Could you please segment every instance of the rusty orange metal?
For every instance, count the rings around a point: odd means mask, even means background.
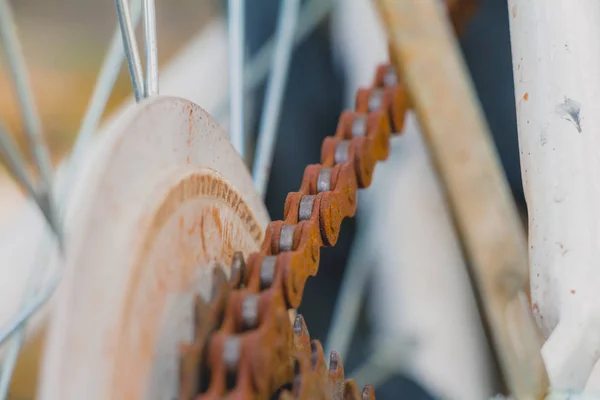
[[[401,133],[409,102],[406,91],[389,63],[378,67],[372,87],[357,91],[355,110],[342,112],[335,135],[324,139],[320,164],[306,166],[300,189],[287,196],[283,220],[270,222],[260,251],[249,256],[246,264],[234,257],[234,263],[245,265],[226,284],[220,283],[214,293],[226,294],[226,300],[215,294],[215,305],[198,307],[199,312],[209,314],[208,321],[199,321],[194,343],[182,348],[180,400],[201,399],[268,399],[276,395],[281,399],[375,399],[374,389],[367,385],[361,392],[352,380],[345,380],[343,365],[338,353],[330,352],[328,367],[319,341],[311,341],[304,319],[298,314],[293,325],[289,323],[288,310],[299,307],[307,279],[318,272],[320,247],[336,245],[343,218],[355,216],[357,191],[370,185],[376,163],[388,158],[391,132]],[[476,0],[446,0],[456,28],[460,31],[473,11]],[[283,247],[284,228],[287,242]]]

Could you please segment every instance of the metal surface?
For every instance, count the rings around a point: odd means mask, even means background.
[[[181,181],[172,175],[181,173],[184,179],[195,179],[196,171],[221,177],[231,183],[232,190],[214,189],[225,198],[214,203],[203,198],[199,200],[207,215],[204,239],[208,252],[219,247],[207,241],[213,239],[217,244],[229,239],[223,246],[230,258],[236,249],[247,253],[257,248],[269,218],[260,198],[253,189],[251,178],[242,161],[227,140],[226,134],[207,113],[187,100],[156,96],[128,108],[122,124],[116,124],[99,136],[73,191],[73,200],[66,223],[73,237],[87,242],[71,243],[65,271],[70,271],[62,282],[53,309],[71,321],[64,324],[52,320],[46,338],[42,385],[48,398],[65,398],[64,393],[81,390],[76,398],[111,398],[111,389],[102,378],[107,369],[117,368],[139,377],[122,383],[129,385],[144,385],[139,376],[149,376],[141,370],[116,365],[107,360],[121,355],[95,351],[114,333],[116,340],[126,339],[110,323],[105,312],[119,308],[107,306],[107,302],[126,301],[128,296],[115,295],[115,291],[132,292],[124,286],[114,284],[122,281],[114,274],[129,274],[134,267],[126,262],[132,258],[118,256],[124,252],[140,253],[129,245],[116,249],[124,243],[121,234],[140,238],[139,214],[154,215],[156,202],[161,203],[165,192],[172,193],[169,188]],[[177,371],[169,366],[177,360],[173,357],[168,359],[168,367],[160,362],[148,364],[157,369],[149,383],[167,380],[176,389]],[[223,230],[236,225],[236,234],[220,235],[214,223],[213,206],[222,208],[224,204],[234,204],[220,211],[223,218],[231,212],[233,226],[222,218]],[[87,337],[84,348],[61,352],[61,343],[76,337]],[[180,233],[194,236],[189,248],[200,251],[198,231],[183,229]],[[196,271],[205,258],[184,257],[190,264],[188,271]],[[118,209],[120,216],[112,218],[106,216],[116,211],[110,204],[135,205],[133,210]],[[147,201],[147,208],[134,201],[127,201],[124,197],[137,194]],[[90,252],[100,251],[99,246],[114,249],[101,257],[89,257]],[[130,185],[142,169],[148,178],[137,182],[145,188]],[[181,337],[165,335],[166,340],[171,337],[174,351]],[[201,179],[197,190],[214,190]],[[66,293],[79,293],[85,297],[72,301]],[[175,218],[170,228],[179,232],[179,218]],[[195,213],[198,207],[184,207],[180,212]],[[182,248],[173,246],[173,257],[181,256]],[[200,215],[189,218],[190,226],[200,221]],[[100,234],[89,235],[76,232],[88,229]],[[152,195],[145,191],[156,189],[163,193]],[[196,284],[186,283],[179,287],[196,288]],[[102,312],[92,311],[97,304],[102,304]],[[182,279],[195,279],[195,274],[187,274]],[[259,221],[261,225],[257,232],[253,221]],[[94,290],[93,300],[84,295]],[[169,151],[159,144],[169,142]],[[77,371],[78,380],[72,377],[72,371]],[[78,362],[90,364],[89,359],[96,360],[86,367]],[[107,186],[114,188],[121,185],[120,189],[105,190]],[[251,237],[252,248],[245,248]],[[118,237],[108,231],[121,232]],[[183,323],[193,323],[188,317]],[[97,356],[108,361],[105,365]],[[60,369],[56,365],[70,365]],[[99,269],[96,262],[104,265]],[[160,318],[160,313],[151,314]],[[84,263],[79,257],[87,258]]]
[[[28,319],[44,304],[45,304],[52,295],[59,284],[62,276],[57,276],[40,292],[23,307],[18,314],[13,317],[3,325],[0,331],[0,345],[4,344],[8,339],[26,324]]]
[[[480,295],[503,373],[510,391],[516,398],[531,399],[543,397],[548,387],[548,379],[540,352],[541,343],[525,293],[528,276],[527,248],[519,218],[490,139],[487,127],[471,85],[449,22],[444,9],[437,0],[378,0],[391,43],[391,57],[408,89],[436,165],[445,184],[456,222],[470,259],[475,282]]]
[[[365,116],[358,116],[354,119],[352,127],[352,135],[353,137],[358,136],[365,136],[366,134],[367,122],[366,114]],[[391,86],[389,85],[385,84],[387,85],[385,86]]]
[[[284,225],[281,231],[279,247],[279,251],[289,251],[293,250],[293,242],[294,238],[295,226],[293,225]]]
[[[144,81],[141,60],[137,43],[129,4],[129,0],[115,0],[117,16],[121,32],[123,45],[127,59],[127,63],[131,82],[132,83],[134,96],[138,103],[145,97]]]
[[[244,326],[247,328],[251,329],[255,328],[258,320],[258,301],[259,299],[257,295],[252,296],[247,296],[244,301],[242,306],[243,308],[242,312],[243,316]]]
[[[117,27],[91,99],[71,154],[67,162],[67,178],[57,182],[58,187],[56,191],[57,203],[55,223],[59,225],[53,230],[58,231],[62,225],[71,187],[76,170],[80,167],[84,150],[88,148],[89,143],[98,126],[123,61],[124,54],[120,31]],[[37,288],[37,277],[43,276],[49,263],[45,255],[53,244],[50,239],[45,238],[37,250],[37,262],[31,274],[30,282],[22,304],[16,316],[5,326],[0,334],[0,344],[14,334],[15,336],[10,343],[7,355],[3,361],[0,376],[0,398],[6,395],[17,360],[17,356],[23,343],[27,319],[50,297],[60,281],[60,276],[55,277],[53,281],[41,291]],[[139,21],[141,13],[141,0],[134,0],[133,7],[133,23],[135,27]],[[41,211],[48,210],[48,206],[38,200],[39,195],[32,194],[40,206]],[[11,149],[10,154],[18,154]]]
[[[36,201],[43,212],[46,206],[41,203],[41,199],[35,188],[35,184],[29,175],[26,170],[26,165],[16,145],[2,122],[0,122],[0,154],[5,165],[9,172],[21,187],[26,191],[28,195]],[[51,216],[44,214],[49,223],[53,223]]]
[[[314,195],[307,195],[302,197],[299,207],[299,219],[300,221],[309,220],[311,217],[314,204],[314,201],[316,196]]]
[[[342,163],[347,162],[350,145],[350,141],[348,140],[342,140],[337,144],[334,157],[336,163]],[[354,132],[352,132],[352,133],[354,137]]]
[[[302,358],[298,353],[294,338],[299,329],[292,330],[288,321],[288,310],[299,307],[307,277],[317,274],[320,247],[335,245],[343,218],[354,216],[357,190],[368,186],[376,162],[387,158],[391,130],[389,119],[400,121],[406,111],[405,102],[398,100],[397,92],[404,96],[404,89],[400,86],[385,88],[376,79],[374,88],[365,90],[357,96],[357,108],[355,112],[345,112],[342,116],[335,136],[326,139],[323,146],[322,165],[311,165],[306,168],[300,191],[287,195],[284,220],[270,223],[260,252],[252,254],[247,259],[247,273],[244,277],[243,289],[234,289],[228,297],[222,324],[207,341],[208,354],[197,368],[210,370],[208,382],[198,393],[201,398],[216,398],[227,393],[235,393],[243,398],[266,397],[287,383],[311,378],[308,372],[297,375],[295,371],[302,368]],[[320,398],[336,398],[346,390],[348,398],[361,398],[353,382],[345,382],[339,355],[333,351],[330,355],[329,384],[321,387]],[[353,120],[368,112],[368,98],[374,90],[382,90],[382,108],[368,113],[366,136],[353,137]],[[335,161],[335,153],[339,141],[349,141],[348,159],[340,164]],[[258,303],[258,323],[254,329],[247,329],[248,321],[254,322],[249,305]],[[239,341],[239,349],[236,345],[235,372],[231,371],[233,365],[230,344],[232,340]],[[293,249],[281,243],[290,243],[289,235],[299,244]],[[318,183],[327,180],[327,187]]]
[[[519,148],[524,191],[528,206],[531,284],[531,298],[535,319],[545,339],[542,352],[552,386],[600,393],[600,342],[595,338],[600,329],[600,302],[596,283],[600,278],[600,248],[597,244],[600,237],[600,214],[597,204],[600,198],[598,151],[600,142],[596,133],[600,127],[600,115],[595,111],[600,101],[600,80],[596,72],[600,66],[600,50],[596,45],[595,37],[600,34],[600,3],[592,0],[549,0],[541,2],[521,2],[512,0],[508,2]]]
[[[298,24],[294,40],[294,45],[298,44],[305,39],[319,24],[323,22],[335,4],[337,0],[310,0],[301,10],[298,19]],[[256,55],[250,60],[244,70],[244,88],[245,92],[249,92],[257,87],[269,73],[276,40],[274,34],[260,49]],[[217,109],[215,116],[218,120],[222,120],[227,111],[228,102],[224,101]]]
[[[150,96],[157,95],[159,91],[158,51],[157,46],[157,36],[156,19],[155,0],[144,0],[144,21],[146,66],[145,85],[145,93],[146,97]],[[135,21],[131,24],[135,27]]]
[[[41,182],[39,192],[44,192],[51,199],[53,169],[48,148],[44,140],[40,118],[35,103],[22,50],[18,38],[12,10],[7,0],[0,0],[0,39],[3,45],[8,66],[16,89],[20,108],[23,116],[24,129],[35,164],[40,174]],[[48,210],[52,228],[57,228],[56,219],[54,215],[54,205],[50,205]],[[60,231],[54,232],[60,236]]]
[[[331,173],[331,169],[327,168],[323,168],[319,173],[317,180],[317,193],[326,192],[330,190]]]
[[[289,323],[288,311],[299,306],[307,278],[317,273],[320,247],[335,245],[342,220],[355,214],[357,189],[369,187],[376,162],[386,160],[389,150],[389,138],[392,132],[400,132],[408,103],[404,88],[398,84],[393,84],[389,72],[382,78],[378,75],[372,88],[359,91],[355,111],[342,114],[336,134],[324,140],[321,164],[307,166],[300,190],[289,195],[286,201],[285,220],[270,223],[260,252],[249,255],[247,265],[239,252],[233,257],[231,282],[224,280],[221,266],[214,269],[219,277],[213,280],[213,292],[209,303],[196,302],[194,343],[182,346],[180,398],[220,398],[227,393],[233,398],[261,398],[277,393],[278,398],[316,398],[375,399],[374,390],[368,386],[360,393],[353,381],[345,379],[341,358],[337,352],[330,352],[328,369],[320,343],[311,340],[301,315],[296,318],[292,327]],[[127,31],[132,30],[127,3],[123,0],[120,18],[125,43]],[[131,75],[134,82],[135,58],[129,50]],[[146,88],[153,86],[148,81]]]
[[[80,166],[84,152],[88,149],[94,135],[98,129],[108,101],[122,65],[125,54],[122,37],[121,29],[118,24],[115,30],[96,83],[69,158],[69,165],[68,169],[71,176],[65,180],[66,185],[71,185],[73,181],[72,176],[74,171]],[[140,20],[142,12],[142,0],[132,0],[132,17],[133,29],[135,30]],[[62,190],[59,189],[59,207],[64,211],[67,194],[62,194],[62,192],[69,192],[69,188],[67,187]]]
[[[36,189],[26,175],[25,170],[19,161],[20,157],[15,148],[10,148],[11,143],[5,131],[1,133],[3,141],[4,157],[14,175],[21,176],[19,180],[26,188],[32,198],[36,201],[58,241],[62,247],[62,231],[52,191],[53,183],[53,169],[48,148],[43,137],[41,121],[36,108],[24,58],[17,35],[17,31],[11,7],[6,0],[0,0],[0,38],[4,46],[10,72],[15,85],[20,106],[23,116],[25,132],[34,162],[40,174],[40,183]],[[7,395],[13,371],[23,340],[23,335],[20,330],[10,346],[0,368],[0,398],[4,399]],[[37,291],[40,279],[35,270],[28,280],[25,297],[22,301],[25,307],[31,297]]]
[[[399,84],[385,87],[392,81],[389,75],[389,66],[379,68],[373,88],[359,90],[356,99],[356,111],[342,113],[335,136],[326,138],[322,146],[321,164],[306,167],[300,190],[287,196],[283,221],[275,221],[269,224],[260,252],[252,254],[247,259],[247,273],[244,277],[243,288],[232,290],[227,300],[222,323],[206,342],[208,354],[199,364],[201,368],[209,371],[206,382],[197,394],[202,399],[219,398],[226,394],[232,397],[249,398],[264,398],[278,392],[281,387],[299,382],[306,377],[301,368],[302,362],[296,349],[307,345],[300,345],[295,341],[303,323],[296,320],[292,330],[287,322],[288,310],[296,308],[300,304],[306,280],[318,271],[320,247],[335,245],[343,218],[354,216],[356,208],[357,189],[369,187],[376,162],[386,159],[389,151],[389,138],[392,132],[401,132],[408,101],[404,87]],[[324,398],[342,396],[344,388],[348,388],[347,398],[354,398],[354,383],[339,380],[343,375],[339,354],[331,352],[328,378],[338,377],[318,396]],[[247,313],[246,299],[250,298],[253,305],[257,296],[259,320],[255,329],[243,329]],[[239,341],[234,372],[224,357],[232,340]],[[355,136],[355,120],[363,117],[368,112],[365,136]],[[294,241],[299,243],[294,250],[288,250],[288,246],[280,244],[289,242],[289,226],[294,226]],[[340,143],[348,141],[347,157],[336,157]],[[529,375],[523,378],[526,384],[537,383],[534,376]],[[284,399],[299,396],[297,392],[280,394]],[[313,371],[321,359],[313,354]],[[506,310],[510,315],[521,311],[514,308]],[[321,345],[311,345],[311,350],[317,351]],[[367,397],[373,395],[371,389],[364,391]],[[538,352],[535,347],[529,351]]]
[[[276,268],[276,258],[273,256],[266,256],[262,261],[260,265],[260,283],[261,287],[265,288],[269,288],[272,284],[275,276]]]
[[[318,341],[311,339],[305,321],[301,315],[296,316],[291,327],[285,311],[279,307],[280,327],[271,326],[276,330],[289,336],[285,343],[287,356],[276,369],[284,370],[289,381],[277,390],[269,391],[275,395],[269,398],[286,399],[323,400],[335,398],[375,400],[375,393],[372,387],[366,385],[361,392],[353,381],[345,379],[343,366],[339,355],[335,352],[330,353],[328,366],[322,347]],[[221,383],[229,388],[228,398],[263,398],[267,392],[256,394],[247,376],[241,377],[239,371],[240,365],[244,360],[244,335],[232,335],[222,338],[222,352],[214,352],[212,346],[207,348],[208,355],[204,351],[208,335],[219,335],[215,330],[219,315],[225,312],[226,304],[223,296],[213,296],[211,303],[206,303],[197,297],[196,304],[196,315],[209,317],[197,320],[193,344],[183,344],[180,365],[181,382],[179,400],[222,398],[220,392],[210,385],[214,378],[210,366],[206,364],[206,356],[214,356],[221,362],[227,377]],[[257,320],[256,310],[261,297],[257,294],[248,294],[242,302],[242,316],[245,322],[244,329],[253,329]],[[231,290],[240,289],[239,285],[231,281],[220,286],[219,293],[228,293],[227,297],[231,297]],[[267,352],[280,341],[256,343]],[[245,382],[244,386],[232,383],[236,380]],[[270,308],[271,313],[277,310]],[[228,323],[225,319],[220,323]]]
[[[465,262],[447,204],[443,188],[432,163],[413,110],[408,110],[402,135],[391,140],[390,158],[376,168],[371,186],[360,193],[356,221],[356,229],[325,345],[325,350],[336,349],[345,360],[349,350],[355,355],[357,343],[368,341],[361,347],[369,349],[362,363],[372,361],[369,356],[395,342],[405,355],[387,358],[388,365],[374,369],[370,377],[356,375],[369,367],[356,365],[349,372],[351,377],[374,385],[389,376],[391,381],[382,386],[382,394],[395,399],[394,384],[398,382],[398,374],[413,377],[419,385],[435,399],[486,399],[498,392],[497,373],[483,329]],[[334,45],[340,52],[348,89],[353,92],[370,80],[376,65],[389,57],[386,36],[374,3],[369,0],[355,0],[334,14]],[[483,17],[490,14],[489,8],[502,9],[502,1],[493,1],[481,4],[465,38],[467,42],[481,34]],[[362,329],[359,315],[369,317],[370,334]],[[361,33],[360,42],[354,39],[358,28]],[[505,53],[500,45],[494,52]],[[499,34],[497,29],[490,31],[490,35]],[[354,100],[347,95],[347,104]]]

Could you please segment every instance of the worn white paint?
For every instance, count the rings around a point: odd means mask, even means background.
[[[392,140],[392,150],[388,161],[377,165],[371,188],[359,193],[358,226],[357,237],[363,240],[351,254],[358,259],[349,262],[363,262],[365,268],[374,268],[372,310],[378,343],[396,343],[396,349],[388,348],[388,353],[399,354],[386,368],[410,375],[439,398],[469,400],[489,398],[494,392],[494,375],[488,346],[482,330],[466,268],[441,188],[415,118],[412,112],[407,120],[403,136]],[[351,108],[357,88],[371,85],[376,65],[388,59],[385,36],[372,3],[366,0],[341,3],[334,17],[334,34],[337,42],[336,51],[348,77],[347,97]]]
[[[227,62],[227,34],[226,23],[222,20],[216,20],[202,30],[201,34],[191,40],[161,73],[161,90],[163,94],[182,97],[201,105],[211,112],[216,112],[222,101],[222,94],[227,92],[228,78],[222,71]],[[33,265],[38,262],[52,259],[56,249],[51,246],[40,247],[42,240],[50,234],[45,229],[45,222],[34,203],[25,201],[17,196],[12,196],[15,200],[10,208],[11,216],[0,220],[0,254],[2,258],[0,265],[0,326],[17,310]],[[22,353],[23,359],[35,360],[39,358],[39,348],[29,346],[36,341],[41,333],[41,329],[47,322],[48,313],[52,306],[52,302],[32,319],[27,332],[27,342]],[[31,383],[31,375],[35,369],[26,366],[22,368],[17,366],[11,394],[17,397],[32,397],[35,385]],[[135,102],[131,99],[118,109],[102,128],[100,138],[110,131],[117,129],[127,116],[126,110]],[[60,263],[52,263],[47,271],[47,277],[54,277],[60,267]],[[83,167],[75,173],[74,180],[81,179],[81,171],[85,169],[90,160],[89,155],[84,158]],[[60,168],[57,173],[57,179],[65,178]],[[98,147],[97,139],[91,147]],[[0,347],[0,354],[4,349]]]
[[[535,316],[547,340],[542,351],[553,387],[569,389],[582,389],[600,355],[600,178],[600,76],[600,19],[600,2],[596,0],[556,0],[530,1],[508,0],[522,173],[529,214],[529,241],[532,303]],[[596,373],[594,381],[600,378]]]
[[[249,173],[227,139],[226,134],[204,110],[184,99],[156,96],[126,110],[122,125],[105,133],[89,153],[89,160],[74,188],[74,196],[65,221],[66,248],[64,277],[55,299],[44,354],[41,385],[38,395],[40,399],[172,398],[177,396],[178,374],[177,354],[179,342],[188,340],[192,337],[191,315],[193,295],[199,291],[207,299],[208,295],[211,261],[222,261],[229,266],[235,248],[247,254],[258,249],[269,218],[261,198],[254,190]],[[222,187],[218,192],[211,187]]]

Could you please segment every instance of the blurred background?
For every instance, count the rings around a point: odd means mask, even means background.
[[[54,160],[58,162],[69,150],[80,123],[116,22],[114,2],[86,0],[19,0],[12,1],[37,103]],[[339,114],[344,108],[346,79],[344,67],[335,56],[335,41],[331,38],[331,19],[327,19],[295,48],[284,100],[274,159],[266,201],[272,219],[282,219],[286,193],[298,189],[306,165],[319,162],[322,139],[335,131]],[[519,164],[506,0],[481,0],[481,5],[461,39],[462,48],[517,203],[525,210]],[[337,247],[322,249],[319,275],[309,281],[300,311],[305,316],[313,338],[325,340],[332,316],[334,305],[355,233],[355,220],[346,220]],[[156,0],[157,12],[159,55],[161,65],[166,64],[191,37],[199,33],[207,23],[225,12],[225,1]],[[252,57],[275,30],[279,0],[247,1],[246,34],[248,58]],[[0,57],[0,117],[14,134],[25,154],[21,119],[4,59]],[[347,372],[356,367],[368,356],[371,322],[364,306],[350,352],[344,361]],[[377,398],[393,398],[401,390],[410,399],[430,398],[416,383],[397,375],[378,387]],[[21,194],[6,174],[0,175],[0,222],[14,211],[21,200]],[[106,112],[107,116],[132,93],[127,71],[124,65]],[[256,104],[261,104],[265,89],[262,84],[255,94]],[[256,116],[249,132],[257,132],[260,108],[256,107]]]

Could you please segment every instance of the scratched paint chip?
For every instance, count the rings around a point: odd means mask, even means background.
[[[557,114],[562,118],[572,123],[580,134],[582,132],[581,125],[581,118],[580,114],[581,110],[581,104],[574,100],[565,97],[564,102],[557,105],[556,110]]]

